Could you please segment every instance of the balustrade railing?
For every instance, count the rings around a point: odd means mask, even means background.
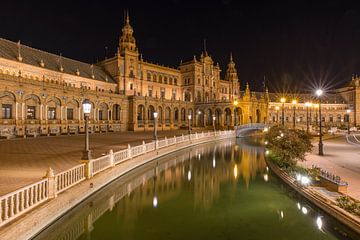
[[[91,166],[92,165],[91,169],[92,171],[92,175],[94,175],[112,166],[111,162],[109,161],[111,160],[109,155],[106,155],[101,157],[90,161]]]
[[[195,133],[188,135],[177,136],[147,143],[144,142],[140,145],[131,147],[129,144],[127,149],[121,150],[114,153],[111,149],[109,154],[96,159],[92,159],[84,163],[67,170],[54,175],[53,170],[49,168],[46,178],[40,181],[0,197],[0,226],[4,225],[12,220],[36,206],[51,198],[55,198],[59,194],[79,183],[107,169],[137,156],[162,148],[180,143],[188,142],[194,140],[207,140],[214,139],[214,136],[226,136],[230,134],[235,136],[235,131],[217,131],[219,132]]]
[[[48,199],[48,178],[40,181],[0,197],[0,226],[1,226],[12,220],[22,214],[28,211],[34,207],[37,206]]]
[[[57,194],[58,193],[60,193],[80,182],[84,180],[85,180],[85,164],[81,164],[70,169],[62,172],[55,175],[56,187]]]

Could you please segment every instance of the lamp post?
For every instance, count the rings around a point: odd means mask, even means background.
[[[192,118],[191,114],[188,114],[188,130],[189,138],[190,140],[191,128],[191,118]]]
[[[238,102],[236,99],[233,103],[235,107],[234,108],[234,129],[237,124],[236,121],[236,114]]]
[[[91,111],[92,106],[91,102],[87,99],[86,98],[83,102],[83,109],[85,120],[85,148],[83,152],[82,159],[83,160],[90,160],[91,158],[91,151],[89,148],[89,134],[88,127],[89,115]]]
[[[214,133],[216,130],[215,124],[216,118],[216,116],[214,114],[213,119],[213,123]]]
[[[323,150],[322,133],[322,124],[321,107],[321,97],[323,93],[323,90],[319,89],[317,91],[316,89],[316,94],[319,99],[319,129],[320,133],[319,138],[319,155],[322,156],[324,155]]]
[[[154,121],[154,140],[157,141],[157,120],[156,122],[158,115],[158,113],[156,112],[153,113]]]
[[[296,123],[296,107],[297,101],[295,98],[293,101],[292,99],[293,111],[293,128],[295,131]]]
[[[277,114],[276,117],[276,122],[278,126],[279,123],[279,108],[280,110],[279,106],[276,106],[275,109]]]
[[[351,110],[349,109],[346,110],[347,116],[347,123],[348,127],[347,125],[348,134],[349,136],[350,132],[350,114]]]
[[[282,104],[282,125],[284,125],[284,103],[286,102],[286,98],[282,97],[280,100]]]

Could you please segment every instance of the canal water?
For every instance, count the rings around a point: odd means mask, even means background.
[[[92,196],[35,237],[36,240],[45,239],[78,240],[135,239],[163,240],[180,239],[287,239],[291,240],[302,239],[360,239],[333,219],[300,198],[269,171],[265,162],[263,149],[258,138],[247,138],[249,139],[225,140],[220,142],[201,145],[177,152],[146,165],[117,180]]]

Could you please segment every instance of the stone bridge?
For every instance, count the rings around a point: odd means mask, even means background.
[[[252,131],[263,130],[265,129],[267,125],[263,123],[249,123],[251,124],[246,124],[240,125],[235,127],[236,133],[236,137],[243,137],[247,135],[248,133]]]

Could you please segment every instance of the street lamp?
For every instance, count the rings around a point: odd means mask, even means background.
[[[293,128],[295,131],[296,117],[296,108],[297,100],[295,99],[292,100],[293,110]]]
[[[349,109],[346,110],[347,116],[347,123],[348,127],[347,125],[348,129],[348,136],[350,133],[350,114],[351,110]]]
[[[282,104],[282,125],[284,125],[284,103],[286,102],[286,98],[282,97],[280,100],[280,101]]]
[[[213,116],[213,123],[214,133],[216,130],[215,124],[216,118],[216,116]]]
[[[307,102],[305,103],[307,115],[306,121],[307,127],[307,133],[309,133],[309,106],[310,108],[312,104],[309,102]]]
[[[236,125],[236,114],[238,102],[236,99],[233,103],[235,107],[234,110],[234,119],[235,117],[234,122],[234,129]]]
[[[323,94],[323,90],[319,89],[315,91],[316,94],[319,99],[319,120],[320,118],[319,125],[319,129],[320,133],[319,138],[319,154],[320,156],[324,155],[323,150],[322,133],[322,124],[321,107],[321,97]]]
[[[91,112],[92,105],[90,101],[87,99],[86,98],[83,102],[83,109],[85,120],[85,148],[83,152],[82,159],[83,160],[90,160],[91,158],[91,151],[89,148],[89,135],[88,126],[89,116]]]
[[[156,122],[158,115],[158,113],[156,112],[153,113],[154,121],[154,140],[157,141],[157,120]]]
[[[192,117],[191,114],[188,114],[188,128],[189,138],[190,140],[191,128],[191,121],[190,121]]]
[[[279,106],[276,106],[275,109],[277,114],[276,117],[277,115],[276,120],[277,126],[279,123],[279,108],[280,110]]]

